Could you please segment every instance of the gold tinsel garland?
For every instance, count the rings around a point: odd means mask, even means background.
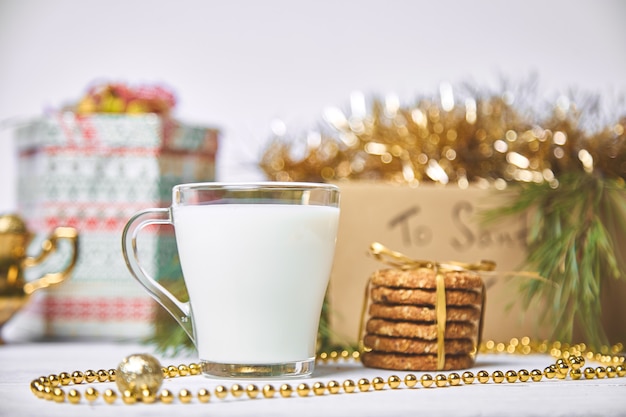
[[[338,109],[327,112],[321,132],[302,141],[308,144],[304,157],[293,156],[293,143],[275,139],[267,148],[260,165],[270,179],[282,181],[334,181],[348,179],[380,180],[413,184],[420,182],[456,183],[464,188],[468,183],[481,181],[496,182],[496,186],[507,182],[552,182],[565,172],[591,172],[610,178],[626,178],[626,113],[616,122],[589,133],[581,124],[581,118],[586,115],[573,101],[562,99],[556,102],[545,117],[539,118],[529,112],[516,108],[510,94],[496,94],[484,97],[469,97],[456,106],[450,92],[447,98],[444,93],[440,100],[422,99],[411,105],[400,106],[397,101],[373,99],[370,114],[346,114]]]

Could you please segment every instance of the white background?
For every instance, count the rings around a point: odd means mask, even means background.
[[[0,0],[0,212],[15,209],[16,172],[12,128],[15,124],[78,99],[95,80],[120,81],[135,84],[165,84],[175,91],[178,98],[176,114],[183,121],[220,127],[223,133],[217,173],[220,180],[260,179],[256,165],[276,119],[286,122],[288,135],[298,136],[319,124],[326,106],[348,107],[350,94],[359,90],[368,96],[394,93],[404,100],[436,92],[440,82],[465,83],[497,91],[503,78],[515,85],[536,74],[539,84],[538,92],[548,95],[574,88],[608,96],[626,93],[626,2],[621,0],[427,1],[389,0],[299,1],[289,0],[181,1],[147,0]]]

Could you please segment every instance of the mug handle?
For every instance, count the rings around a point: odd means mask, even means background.
[[[139,262],[137,246],[137,237],[140,230],[149,225],[174,225],[171,216],[171,212],[169,208],[150,208],[137,213],[126,223],[122,236],[122,251],[127,266],[133,276],[164,309],[168,311],[195,344],[195,340],[191,315],[191,311],[189,302],[182,302],[147,273]]]
[[[59,239],[66,239],[70,241],[73,253],[69,264],[64,270],[52,273],[48,273],[36,280],[25,284],[23,289],[25,294],[29,295],[38,290],[46,288],[63,282],[71,273],[76,265],[78,257],[78,233],[76,229],[72,227],[57,227],[46,240],[42,242],[42,251],[38,256],[25,258],[23,262],[23,267],[28,268],[36,265],[44,261],[49,255],[57,250]]]

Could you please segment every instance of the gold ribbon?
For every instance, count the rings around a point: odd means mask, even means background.
[[[445,336],[447,312],[446,305],[444,274],[436,270],[436,301],[435,305],[437,325],[437,369],[440,370],[444,369],[445,363]]]
[[[447,313],[444,273],[454,271],[473,271],[490,272],[495,269],[495,262],[483,260],[477,263],[446,262],[442,263],[425,260],[417,260],[410,258],[403,254],[389,249],[380,243],[375,242],[370,245],[370,254],[376,259],[392,267],[404,270],[427,268],[433,270],[436,275],[436,301],[435,305],[437,325],[437,370],[443,370],[445,365],[445,336]],[[361,314],[361,318],[359,330],[359,346],[362,352],[372,350],[365,346],[363,340],[364,320],[367,309],[371,284],[369,279],[366,288]],[[482,332],[486,292],[483,284],[482,293],[482,302],[478,344],[483,333]]]

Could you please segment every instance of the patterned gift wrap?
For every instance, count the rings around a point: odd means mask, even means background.
[[[18,196],[19,212],[36,236],[35,241],[42,239],[56,226],[73,226],[79,230],[79,258],[74,272],[69,280],[39,296],[22,312],[18,327],[30,336],[103,338],[139,340],[152,334],[157,305],[135,281],[127,270],[121,250],[121,235],[124,225],[134,213],[144,208],[169,206],[171,202],[171,187],[182,182],[214,181],[218,134],[215,129],[188,126],[172,119],[164,119],[154,114],[132,115],[97,114],[88,116],[79,116],[73,113],[61,113],[32,121],[16,130],[15,138],[19,153]],[[180,276],[173,229],[154,226],[140,235],[140,258],[148,271],[164,283]],[[58,267],[53,261],[28,272],[32,275],[40,274],[42,269]],[[61,256],[57,256],[56,262],[62,264]]]

